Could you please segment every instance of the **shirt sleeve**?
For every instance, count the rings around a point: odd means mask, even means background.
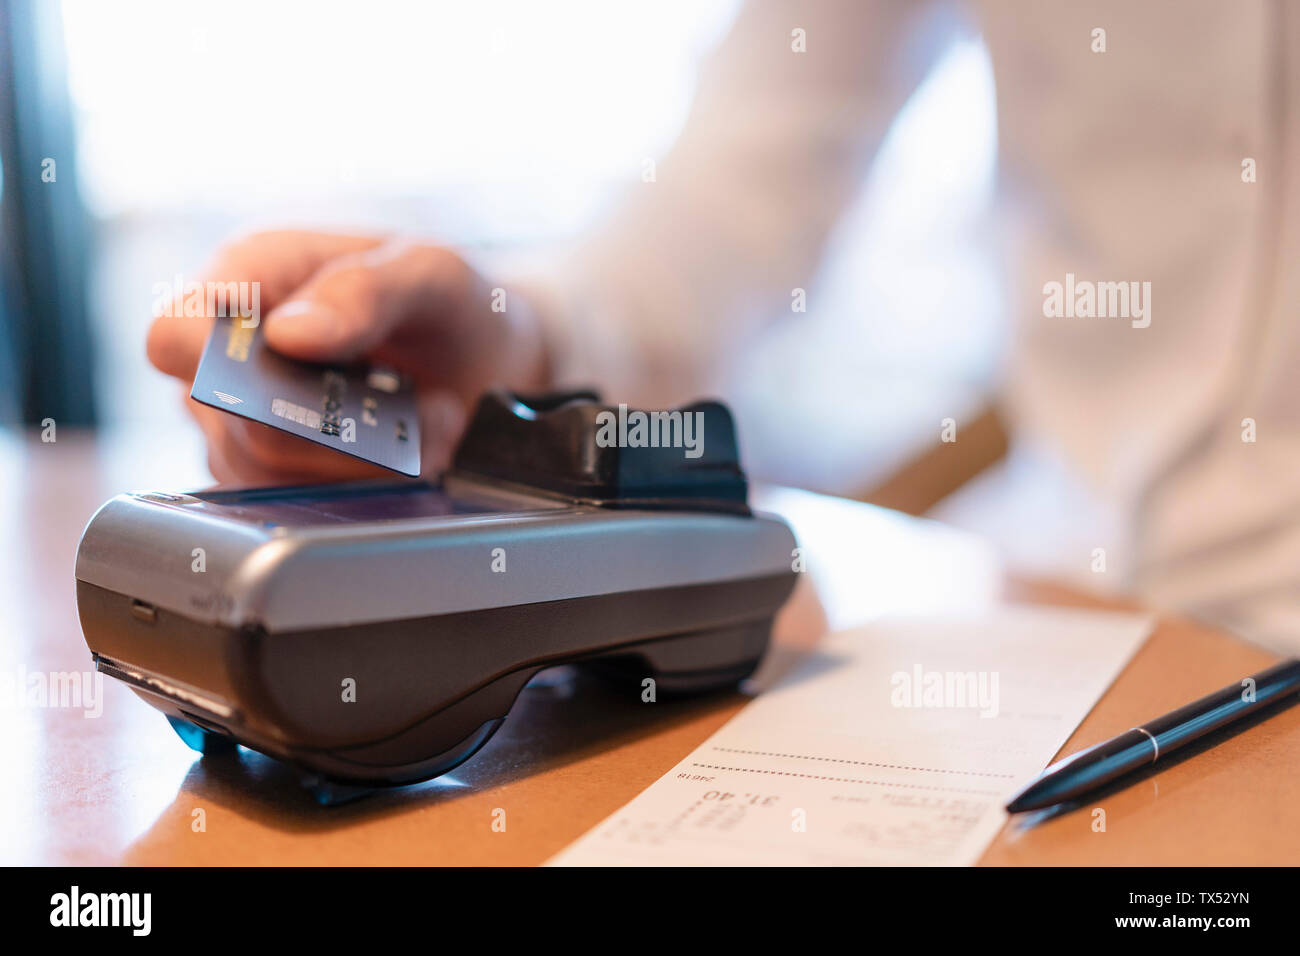
[[[911,0],[754,0],[744,5],[730,31],[704,65],[692,109],[678,141],[644,181],[633,184],[611,217],[576,246],[516,283],[539,308],[553,355],[552,377],[557,386],[595,385],[609,400],[660,408],[693,399],[709,382],[729,346],[791,309],[795,292],[812,278],[823,248],[841,212],[854,195],[892,119],[956,33],[962,21],[946,3]]]

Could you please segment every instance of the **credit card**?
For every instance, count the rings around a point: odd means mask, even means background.
[[[418,476],[420,469],[420,432],[414,388],[408,377],[379,366],[326,366],[296,361],[278,354],[266,346],[260,325],[245,327],[246,318],[217,317],[199,365],[190,396],[198,402],[272,427],[409,476]]]

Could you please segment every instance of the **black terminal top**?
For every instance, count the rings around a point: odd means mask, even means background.
[[[746,478],[741,468],[733,419],[725,404],[705,400],[673,410],[651,412],[601,404],[596,392],[578,391],[531,396],[493,390],[482,397],[453,458],[451,474],[519,485],[582,503],[614,508],[720,511],[748,515]]]

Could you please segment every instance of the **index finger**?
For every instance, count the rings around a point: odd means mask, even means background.
[[[222,248],[204,273],[205,282],[254,284],[260,314],[289,297],[329,259],[374,248],[383,242],[382,238],[289,230],[253,234]],[[206,296],[203,315],[195,315],[193,306],[186,315],[186,294],[175,300],[152,322],[146,346],[149,360],[164,373],[186,380],[192,380],[214,318],[206,313]]]

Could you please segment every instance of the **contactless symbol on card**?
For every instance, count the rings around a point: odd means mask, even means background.
[[[391,369],[361,366],[337,367],[298,362],[280,355],[266,346],[259,326],[250,328],[231,318],[216,318],[196,374],[190,396],[196,401],[306,439],[406,475],[415,476],[420,472],[419,424],[414,390],[409,380]]]

